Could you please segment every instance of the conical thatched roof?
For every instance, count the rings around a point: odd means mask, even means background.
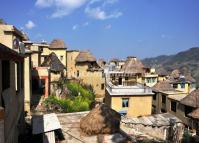
[[[99,59],[98,62],[97,62],[100,67],[104,67],[106,63],[107,62],[103,59]]]
[[[81,51],[77,57],[76,58],[76,62],[96,62],[96,58],[88,51]]]
[[[199,119],[199,108],[197,108],[197,109],[187,115],[190,116],[191,118],[198,119]]]
[[[185,77],[186,81],[193,83],[197,82],[196,81],[191,75],[190,73],[186,74]]]
[[[172,71],[170,77],[175,79],[180,77],[180,71],[177,69],[176,69]]]
[[[191,107],[198,108],[199,106],[199,89],[197,89],[193,91],[188,95],[180,101],[180,103]]]
[[[169,74],[168,71],[167,71],[162,67],[158,67],[160,68],[156,68],[156,72],[158,75],[162,75],[165,76]]]
[[[42,66],[49,67],[50,67],[50,70],[56,72],[60,72],[64,70],[65,68],[61,61],[60,61],[54,52],[52,52],[44,61],[42,64]]]
[[[88,135],[105,134],[111,134],[119,131],[120,129],[120,122],[121,118],[120,114],[106,105],[105,104],[101,104],[90,111],[87,116],[83,117],[80,121],[80,127],[83,132],[84,133]]]
[[[144,70],[144,66],[142,62],[138,59],[135,57],[128,57],[127,60],[123,66],[121,70],[122,72],[127,73],[135,74],[139,73],[143,74],[145,71]]]
[[[159,91],[174,91],[175,90],[168,81],[161,81],[157,83],[153,86],[153,88],[154,90]]]
[[[66,49],[67,48],[63,40],[59,39],[55,39],[50,43],[50,47],[48,48],[55,49]]]

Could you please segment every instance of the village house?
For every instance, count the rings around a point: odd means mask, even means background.
[[[0,127],[0,142],[3,143],[13,143],[13,142],[17,143],[19,134],[23,134],[24,128],[24,92],[25,94],[24,87],[25,89],[24,82],[24,55],[19,53],[8,47],[0,43],[0,94],[0,123],[1,121]]]
[[[48,97],[52,88],[56,82],[60,80],[60,78],[66,77],[66,47],[63,41],[58,39],[54,39],[51,43],[52,44],[48,44],[44,41],[40,43],[31,43],[29,47],[32,51],[31,58],[32,56],[32,72],[33,86],[35,94],[35,96],[38,94],[44,95],[44,97]]]
[[[171,99],[175,100],[184,98],[187,94],[181,91],[178,91],[173,88],[171,84],[167,81],[160,81],[152,88],[154,93],[156,93],[153,96],[153,100],[152,104],[153,108],[153,113],[159,114],[157,113],[163,113],[171,111],[175,111],[174,106],[173,108],[174,104],[172,100],[171,102]]]
[[[152,98],[153,94],[151,88],[148,87],[143,85],[144,84],[135,83],[131,85],[121,85],[107,81],[105,95],[105,103],[110,107],[120,113],[131,117],[136,117],[140,116],[151,115],[152,111]]]
[[[84,51],[70,50],[72,51],[67,51],[67,77],[68,79],[72,79],[74,78],[79,80],[83,82],[84,84],[92,86],[97,98],[99,98],[104,97],[105,93],[105,78],[103,70],[97,63],[96,58],[88,51]]]
[[[184,121],[183,121],[186,125],[190,127],[198,130],[198,127],[196,123],[197,118],[195,118],[198,112],[197,111],[198,107],[199,109],[199,91],[198,89],[193,91],[181,100],[180,99],[180,104],[178,104],[182,107],[181,110],[182,114],[183,112],[184,117]]]
[[[158,75],[158,82],[161,81],[167,80],[169,74],[168,71],[165,70],[163,66],[158,66],[160,67],[157,67],[156,66],[155,71]]]
[[[31,73],[30,69],[31,65],[31,51],[25,48],[25,43],[23,42],[28,40],[28,38],[25,33],[22,32],[15,27],[15,26],[3,23],[1,24],[0,25],[0,43],[1,43],[11,49],[15,50],[16,52],[24,54],[24,63],[23,67],[24,73],[24,82],[23,80],[24,88],[25,108],[25,111],[29,112],[30,110],[30,108],[29,103],[32,91],[31,86]]]
[[[127,84],[138,83],[144,84],[150,87],[154,86],[157,82],[158,78],[158,76],[155,72],[155,69],[150,68],[146,68],[140,60],[135,57],[127,57],[127,59],[123,65],[122,65],[121,69],[113,70],[108,71],[107,75],[108,73],[107,79],[112,81],[113,83],[117,83],[121,85],[124,84],[129,85]]]
[[[185,75],[181,74],[179,70],[176,70],[172,71],[172,72],[168,79],[169,81],[176,90],[182,91],[186,93],[189,93],[196,89],[196,80],[192,77],[190,73],[188,73]]]

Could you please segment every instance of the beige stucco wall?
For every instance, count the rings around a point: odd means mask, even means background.
[[[190,120],[191,122],[191,119],[185,116],[185,114],[184,107],[185,109],[184,105],[180,104],[179,101],[171,100],[173,99],[168,98],[168,102],[167,111],[172,114],[179,118],[181,120],[182,120],[183,123],[191,127],[192,126]],[[171,108],[171,101],[172,101],[176,102],[177,106],[176,104],[176,112],[172,111]]]
[[[76,78],[77,76],[76,61],[75,60],[79,53],[79,51],[67,51],[67,77],[70,78]]]
[[[32,84],[31,68],[31,57],[30,55],[26,55],[26,56],[24,60],[24,103],[25,101],[24,106],[25,112],[26,110],[29,114],[30,112],[30,101],[32,94],[32,87],[31,82]]]
[[[82,80],[84,84],[90,85],[92,86],[97,98],[100,97],[104,97],[105,95],[105,85],[103,89],[101,89],[102,84],[105,84],[105,78],[104,76],[103,78],[103,72],[101,71],[88,71],[88,63],[84,63],[76,65],[76,70],[79,71],[79,77],[76,77]]]
[[[79,51],[67,51],[67,77],[70,78],[75,78],[80,80],[83,81],[84,84],[91,85],[93,88],[97,98],[100,97],[104,97],[105,93],[105,88],[101,90],[101,85],[106,83],[105,82],[105,77],[103,77],[103,71],[88,71],[90,63],[76,63],[76,61],[75,60],[79,53]],[[79,71],[79,77],[77,77],[77,71]],[[104,84],[104,88],[105,86]]]
[[[60,72],[56,73],[51,72],[50,75],[51,80],[49,80],[53,82],[54,81],[59,81],[59,80],[61,77],[61,73]]]
[[[131,117],[135,117],[142,116],[151,115],[152,107],[152,95],[140,95],[124,96],[114,96],[108,97],[111,95],[107,94],[106,93],[105,102],[106,104],[110,104],[111,103],[111,105],[109,105],[111,108],[119,112],[119,111],[123,110],[127,110],[127,116]],[[122,98],[129,98],[129,107],[127,108],[122,108]],[[110,101],[111,99],[111,102]]]
[[[0,43],[1,43],[9,47],[10,48],[14,47],[13,46],[13,41],[15,37],[11,32],[7,33],[9,32],[6,33],[3,31],[7,30],[11,31],[13,28],[13,26],[9,25],[0,25]]]

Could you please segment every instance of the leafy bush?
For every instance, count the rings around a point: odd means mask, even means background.
[[[61,99],[53,95],[49,96],[44,102],[44,103],[48,110],[52,111],[63,112],[74,112],[85,111],[89,110],[90,104],[94,101],[95,97],[93,92],[89,89],[87,89],[81,85],[77,83],[67,83],[63,86],[66,86],[69,91],[70,89],[70,96],[64,96],[67,98]]]

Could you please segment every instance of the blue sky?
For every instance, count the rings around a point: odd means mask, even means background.
[[[199,0],[1,0],[0,17],[4,19],[7,23],[12,24],[19,28],[23,29],[29,36],[32,41],[38,41],[45,40],[49,42],[54,38],[58,38],[63,39],[70,49],[89,50],[98,58],[103,57],[101,58],[109,59],[114,57],[119,58],[125,58],[130,55],[139,57],[141,59],[147,57],[152,57],[164,54],[173,54],[194,47],[199,46]]]

